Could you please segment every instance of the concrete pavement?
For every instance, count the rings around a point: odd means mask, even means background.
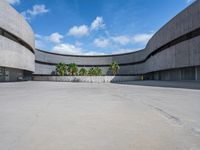
[[[180,88],[158,87],[139,85],[115,84],[104,84],[72,83],[42,82],[20,82],[16,83],[0,83],[0,150],[90,150],[183,150],[200,150],[200,90],[184,89]]]

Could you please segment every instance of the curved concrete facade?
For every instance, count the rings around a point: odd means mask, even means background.
[[[142,51],[127,54],[117,55],[97,56],[81,56],[65,55],[55,54],[38,50],[35,51],[36,59],[36,69],[35,74],[41,74],[46,75],[55,74],[55,65],[61,62],[66,63],[64,64],[76,63],[79,67],[80,68],[82,67],[89,68],[97,66],[101,68],[103,70],[103,74],[111,74],[110,69],[109,71],[109,66],[114,60],[118,62],[120,64],[121,68],[119,74],[123,75],[130,74],[134,74],[133,70],[128,69],[131,67],[127,64],[130,64],[135,61],[139,61],[140,59],[140,54],[144,52]]]
[[[150,40],[147,45],[145,49],[136,52],[118,55],[100,56],[79,56],[67,55],[55,54],[38,50],[36,50],[36,69],[35,74],[44,75],[48,75],[55,74],[55,64],[62,62],[67,64],[72,63],[76,63],[80,67],[84,67],[89,68],[93,66],[98,66],[102,68],[104,74],[110,74],[108,66],[114,60],[118,62],[121,68],[119,74],[122,75],[144,75],[145,78],[149,79],[172,80],[200,80],[200,14],[200,1],[197,1],[177,15],[158,31]]]
[[[35,48],[34,41],[35,43],[34,34],[31,27],[30,26],[20,14],[5,1],[0,0],[0,5],[0,80],[11,81],[15,81],[19,78],[23,79],[25,77],[31,77],[31,73],[35,71],[35,59],[34,50]]]

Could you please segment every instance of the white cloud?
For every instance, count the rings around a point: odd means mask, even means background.
[[[104,55],[106,54],[102,52],[90,51],[88,52],[86,52],[81,55]]]
[[[153,33],[148,34],[146,33],[142,34],[138,34],[131,36],[123,35],[111,37],[111,38],[113,42],[124,46],[124,45],[133,44],[139,43],[142,44],[146,44],[153,35]]]
[[[40,5],[34,5],[32,9],[29,9],[20,13],[26,18],[24,19],[30,20],[31,18],[40,14],[43,14],[49,12],[49,8],[48,10],[44,4]]]
[[[121,54],[125,53],[134,52],[142,49],[143,48],[138,48],[136,49],[120,49],[112,52],[112,54]]]
[[[43,5],[34,5],[32,10],[27,10],[27,13],[33,16],[37,16],[35,15],[46,13],[50,11],[47,9],[46,10],[46,6],[42,4]]]
[[[81,54],[82,53],[82,49],[78,47],[76,47],[76,46],[71,44],[65,43],[66,44],[61,44],[57,45],[54,47],[52,52],[64,54]]]
[[[39,34],[35,34],[35,47],[40,49],[44,48],[46,43],[45,42],[45,37]]]
[[[61,40],[65,37],[57,32],[54,33],[52,33],[52,34],[48,36],[44,36],[39,34],[35,34],[35,39],[38,41],[40,41],[40,43],[50,42],[55,43],[60,43],[61,41]]]
[[[112,37],[112,40],[116,43],[118,43],[122,45],[126,45],[130,42],[130,38],[127,36],[114,36],[116,37]]]
[[[59,44],[57,45],[53,48],[52,52],[57,53],[64,54],[79,55],[104,55],[104,53],[92,51],[85,51],[81,48],[71,44],[65,43],[63,44]]]
[[[145,44],[150,40],[153,35],[152,33],[150,34],[145,34],[147,33],[143,34],[138,34],[132,37],[132,41],[135,43],[141,43]]]
[[[39,38],[38,39],[42,38],[42,36],[38,34],[35,34],[35,38]]]
[[[84,25],[78,26],[74,26],[69,29],[68,34],[68,35],[76,37],[81,37],[89,35],[91,31],[92,32],[94,30],[98,30],[105,27],[104,20],[103,22],[103,17],[99,17],[97,16],[95,20],[91,23],[91,26]]]
[[[88,26],[84,25],[80,25],[82,26],[73,26],[73,27],[69,29],[68,35],[75,36],[76,37],[80,37],[85,36],[89,34],[89,31]]]
[[[8,3],[14,5],[15,4],[19,4],[20,2],[20,0],[6,0]]]
[[[56,32],[54,33],[53,33],[48,37],[47,37],[49,41],[53,42],[54,43],[60,43],[63,38],[64,38],[63,35],[60,34]]]
[[[99,30],[100,28],[104,28],[105,26],[104,22],[103,17],[101,17],[97,16],[96,18],[92,23],[90,29],[93,30]]]
[[[108,39],[98,39],[98,38],[93,41],[93,42],[97,47],[104,48],[108,46],[110,42]]]
[[[39,34],[35,34],[35,40],[36,38],[35,43],[36,48],[44,48],[46,44],[47,46],[49,43],[50,42],[55,43],[57,44],[61,42],[61,40],[65,37],[60,34],[56,32],[54,33],[52,33],[52,34],[48,36],[44,36]]]
[[[36,48],[40,48],[40,49],[44,48],[45,44],[44,45],[43,41],[39,40],[35,40],[35,46]]]

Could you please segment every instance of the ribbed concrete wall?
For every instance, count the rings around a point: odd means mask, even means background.
[[[147,74],[153,72],[157,72],[166,70],[192,67],[196,66],[200,66],[200,1],[197,1],[177,15],[164,26],[151,38],[146,47],[146,48],[137,52],[119,55],[101,56],[78,56],[62,55],[44,52],[36,50],[36,69],[35,74],[52,74],[55,70],[55,64],[62,62],[67,64],[71,63],[75,63],[82,67],[100,66],[103,70],[105,74],[109,74],[108,67],[110,63],[114,60],[119,63],[121,68],[119,74],[123,75],[127,75],[134,74],[134,75],[141,74]],[[176,71],[172,71],[171,74],[175,74]],[[169,75],[166,75],[166,78],[169,78]]]
[[[0,66],[2,67],[15,68],[20,70],[24,70],[32,72],[36,71],[35,70],[35,58],[34,51],[35,47],[34,42],[34,34],[30,26],[20,14],[5,1],[4,0],[0,0],[0,28],[1,32],[0,37]]]
[[[179,68],[196,66],[200,65],[200,36],[194,38],[180,43],[176,45],[166,49],[163,51],[148,59],[145,64],[145,72],[143,73],[153,72],[161,70],[165,70]]]
[[[146,50],[150,53],[156,49],[173,40],[183,35],[196,29],[200,27],[200,1],[198,0],[195,2],[187,8],[177,15],[165,25],[152,37],[147,45]]]

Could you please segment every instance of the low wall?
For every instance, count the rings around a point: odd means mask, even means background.
[[[80,82],[97,83],[104,83],[117,82],[121,82],[130,81],[139,80],[141,79],[140,76],[34,76],[33,79],[35,81],[48,81],[65,82]]]

